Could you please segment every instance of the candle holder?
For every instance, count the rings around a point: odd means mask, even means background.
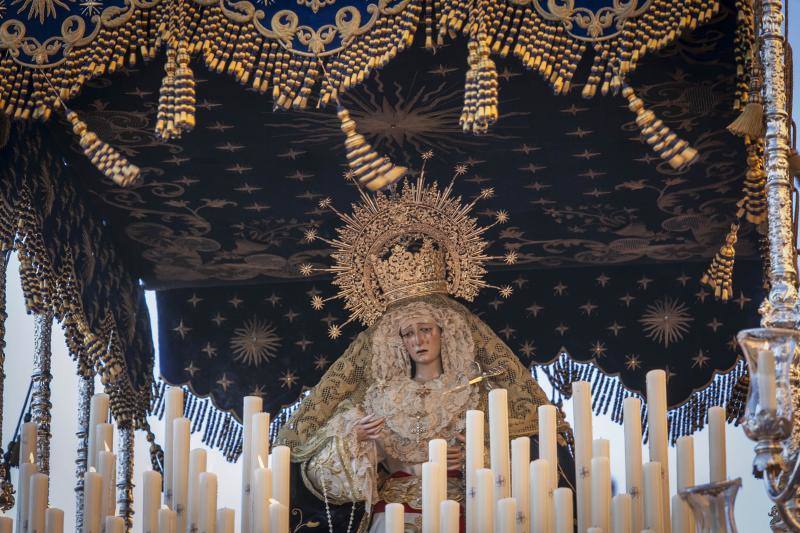
[[[734,515],[735,500],[739,489],[742,484],[740,477],[732,480],[689,487],[679,491],[680,497],[688,503],[692,509],[695,520],[697,533],[737,533]]]
[[[793,464],[788,464],[784,452],[784,441],[790,436],[792,428],[792,393],[790,381],[790,371],[798,355],[800,331],[777,328],[757,328],[740,331],[737,339],[746,357],[751,379],[743,426],[746,436],[756,442],[753,466],[754,477],[763,478],[768,496],[774,502],[783,522],[795,531],[800,530],[800,512],[792,504],[800,483],[800,455],[796,454],[788,460]]]

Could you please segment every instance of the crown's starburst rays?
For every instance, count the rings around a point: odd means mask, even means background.
[[[689,330],[693,319],[687,306],[679,301],[666,296],[663,300],[659,300],[648,306],[639,322],[643,325],[645,332],[649,338],[667,347],[672,343],[682,340],[684,336]]]
[[[333,249],[331,256],[333,266],[320,270],[334,274],[333,284],[339,292],[332,298],[313,297],[312,306],[320,311],[329,299],[340,298],[351,315],[345,323],[332,325],[328,334],[334,339],[341,334],[341,328],[354,319],[369,325],[379,318],[392,301],[414,295],[442,292],[471,302],[482,288],[493,287],[504,297],[511,296],[511,287],[494,287],[485,282],[485,263],[495,258],[511,263],[516,259],[513,253],[498,257],[486,255],[487,242],[483,237],[487,227],[481,227],[470,213],[477,202],[491,196],[491,191],[485,190],[465,206],[460,197],[453,197],[453,181],[443,191],[434,183],[426,184],[424,164],[432,156],[426,153],[423,159],[423,170],[414,181],[406,181],[395,191],[369,194],[359,189],[361,202],[353,205],[350,213],[343,213],[333,207],[329,198],[320,202],[320,207],[333,210],[343,223],[337,230],[337,236],[329,241],[313,234],[314,239],[328,243]],[[499,211],[492,226],[508,222],[508,214]],[[455,174],[463,173],[463,169],[457,168]]]
[[[244,322],[243,327],[235,329],[229,344],[234,353],[234,360],[249,366],[259,366],[275,356],[281,344],[281,339],[276,333],[276,329],[273,325],[256,317]]]

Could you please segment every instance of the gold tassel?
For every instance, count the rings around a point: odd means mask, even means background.
[[[138,181],[140,174],[140,168],[130,163],[116,150],[98,138],[94,132],[88,130],[87,126],[73,110],[67,110],[66,116],[72,126],[74,133],[79,136],[79,142],[85,154],[99,171],[119,186],[126,187],[131,185]]]
[[[386,157],[379,156],[363,136],[356,131],[356,124],[350,117],[348,110],[343,107],[339,106],[337,115],[341,121],[341,129],[346,134],[345,145],[349,166],[353,172],[353,178],[361,185],[372,191],[377,191],[394,183],[406,175],[408,171],[407,167],[396,166]]]
[[[468,44],[469,53],[468,60],[470,67],[466,75],[464,108],[459,122],[465,132],[480,134],[486,133],[489,127],[498,120],[498,80],[496,66],[490,55],[490,50],[487,35],[479,29],[476,36],[471,38]]]
[[[156,132],[163,140],[167,140],[180,137],[182,133],[192,130],[195,125],[195,84],[190,66],[189,44],[184,40],[176,41],[171,39],[167,49],[167,60],[165,66],[165,73],[160,90],[156,128]]]
[[[737,217],[744,217],[749,223],[758,224],[763,223],[767,217],[767,203],[765,190],[767,177],[764,167],[763,155],[764,151],[764,140],[759,138],[754,141],[745,136],[747,157],[746,161],[747,169],[743,186],[744,197],[737,204],[738,210]]]
[[[703,275],[700,281],[714,290],[714,294],[716,298],[726,301],[733,295],[732,278],[735,254],[735,247],[738,237],[739,223],[732,223],[731,228],[726,237],[724,244],[717,253],[706,271]]]
[[[175,105],[175,75],[177,68],[177,50],[173,47],[168,45],[167,52],[167,59],[165,65],[165,74],[160,89],[156,123],[155,130],[160,139],[167,140],[181,136],[180,132],[175,123],[176,116]]]
[[[627,100],[629,109],[636,114],[636,123],[645,139],[646,143],[663,159],[674,169],[680,169],[694,162],[698,156],[697,150],[691,147],[687,141],[681,139],[650,110],[645,109],[643,101],[636,95],[631,87],[620,81],[621,86],[623,87],[622,94]]]
[[[762,104],[757,102],[750,102],[744,108],[738,117],[726,127],[731,134],[743,137],[758,138],[763,137],[764,133],[763,110]]]

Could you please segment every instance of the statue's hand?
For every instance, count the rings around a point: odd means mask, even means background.
[[[460,470],[463,466],[465,458],[464,446],[466,441],[464,436],[457,433],[456,438],[459,442],[459,444],[453,446],[449,446],[447,452],[447,470]]]
[[[380,436],[385,421],[385,417],[377,417],[373,414],[370,414],[357,421],[354,427],[358,441],[377,440]]]

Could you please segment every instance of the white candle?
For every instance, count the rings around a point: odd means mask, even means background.
[[[404,507],[402,504],[396,503],[390,503],[385,506],[385,522],[386,524],[385,533],[404,533],[405,528]]]
[[[19,469],[16,506],[17,508],[17,518],[16,529],[17,533],[24,533],[28,531],[29,498],[31,477],[38,472],[38,468],[35,463],[28,462],[20,464]]]
[[[772,352],[764,350],[758,352],[757,384],[759,395],[759,402],[762,408],[773,413],[777,410],[776,382],[776,366],[774,354]]]
[[[574,533],[573,500],[573,494],[571,489],[564,487],[554,489],[553,496],[555,511],[555,526],[554,533]]]
[[[116,457],[114,453],[107,451],[101,451],[98,455],[98,471],[102,480],[101,513],[101,517],[112,516],[116,515]]]
[[[252,501],[253,517],[252,521],[254,533],[269,533],[269,501],[271,497],[272,483],[272,473],[270,469],[261,467],[254,470],[253,481],[253,496]]]
[[[422,533],[439,533],[440,517],[439,515],[441,502],[446,499],[446,467],[442,463],[436,462],[427,462],[422,464]]]
[[[458,502],[451,500],[443,500],[440,505],[440,533],[459,533],[460,510]]]
[[[466,512],[465,520],[467,533],[481,533],[477,527],[478,521],[476,517],[477,494],[476,475],[477,470],[483,468],[484,464],[484,412],[477,410],[467,410],[466,415],[466,455],[465,466],[466,488]]]
[[[101,533],[102,525],[102,478],[99,473],[92,471],[87,471],[84,476],[84,502],[83,533]]]
[[[33,422],[27,422],[22,424],[20,432],[20,443],[19,460],[21,463],[26,462],[36,462],[37,432],[37,425]]]
[[[669,511],[670,503],[670,494],[668,448],[667,402],[666,383],[666,372],[662,370],[650,370],[646,376],[646,384],[648,408],[648,431],[649,457],[651,462],[660,462],[662,470],[661,479],[662,515],[662,523],[659,529],[665,533],[671,531],[671,519]]]
[[[447,441],[443,439],[433,439],[428,442],[429,455],[428,456],[430,462],[438,462],[445,465],[445,469],[447,466]]]
[[[48,503],[48,497],[49,479],[47,475],[40,473],[35,473],[30,478],[28,512],[28,516],[27,520],[28,524],[27,531],[30,533],[45,533],[45,513]]]
[[[677,486],[678,490],[684,489],[695,485],[694,464],[694,452],[693,437],[689,436],[683,436],[678,439],[676,444],[677,464]],[[695,524],[691,508],[688,503],[679,498],[676,501],[673,497],[673,513],[677,515],[679,522],[677,525],[673,523],[673,529],[682,533],[694,533],[695,529]],[[677,514],[675,508],[677,505]]]
[[[554,522],[551,501],[551,497],[550,466],[548,461],[542,459],[538,459],[530,463],[530,476],[531,490],[530,507],[531,533],[549,533],[552,529],[552,525]]]
[[[624,434],[625,446],[626,491],[631,497],[631,526],[633,533],[639,532],[643,526],[643,504],[641,495],[643,490],[642,479],[642,437],[641,414],[641,402],[638,398],[630,397],[623,401]]]
[[[590,383],[583,381],[572,383],[575,450],[575,467],[578,531],[583,533],[589,527],[591,512],[591,476],[592,432],[592,417]]]
[[[199,489],[199,474],[207,470],[207,455],[206,450],[198,448],[190,450],[189,459],[188,490],[188,511],[186,517],[186,521],[187,525],[186,529],[187,533],[191,533],[197,531],[199,515],[201,504]]]
[[[94,461],[94,466],[99,472],[100,468],[99,457],[101,452],[113,452],[114,448],[114,428],[112,424],[108,423],[102,423],[95,425],[95,435],[96,451]]]
[[[96,442],[96,428],[98,424],[107,423],[109,419],[109,395],[104,393],[93,394],[90,403],[90,409],[89,424],[87,429],[88,433],[87,458],[87,470],[92,467],[97,469],[97,454],[98,448]],[[101,447],[100,450],[105,449]]]
[[[493,389],[489,393],[490,464],[495,477],[494,489],[495,493],[495,501],[510,496],[510,461],[507,391],[503,389]]]
[[[617,494],[612,500],[612,529],[613,533],[634,533],[631,522],[632,508],[632,497],[628,494]]]
[[[601,457],[610,458],[610,441],[607,439],[599,438],[593,440],[592,447],[592,457]]]
[[[481,468],[476,471],[477,502],[475,515],[477,523],[477,531],[483,532],[492,531],[493,527],[494,485],[494,474],[491,469]]]
[[[604,531],[602,528],[596,527],[590,527],[589,529],[588,527],[587,533],[604,533]]]
[[[672,516],[672,533],[686,533],[686,529],[684,526],[684,516],[681,512],[681,499],[679,495],[676,494],[672,496],[671,502],[672,506],[671,508]]]
[[[125,528],[124,519],[119,516],[105,516],[105,522],[104,533],[125,533]]]
[[[512,454],[512,496],[516,499],[517,505],[517,513],[519,516],[518,529],[527,533],[529,528],[530,486],[530,472],[529,468],[530,460],[530,439],[527,437],[520,437],[515,439],[511,442]],[[541,410],[540,412],[540,422],[541,420]]]
[[[725,481],[727,479],[726,456],[725,417],[725,410],[723,407],[715,406],[709,408],[708,413],[709,437],[709,455],[710,483]]]
[[[644,524],[646,529],[651,529],[657,532],[663,533],[667,533],[663,528],[663,498],[661,493],[663,485],[661,482],[662,474],[662,467],[660,463],[656,462],[649,462],[644,464],[643,468],[644,490]]]
[[[142,523],[142,533],[157,533],[158,529],[160,504],[162,485],[162,477],[160,473],[156,471],[150,470],[143,472],[142,485],[142,506],[143,510]]]
[[[173,440],[173,420],[184,415],[184,403],[183,392],[180,387],[167,387],[165,393],[164,425],[165,429],[164,446],[164,463],[163,467],[164,477],[164,503],[172,508],[172,466],[173,456],[172,452]]]
[[[601,528],[603,531],[610,532],[611,491],[610,460],[606,457],[596,457],[591,460],[592,494],[592,525]]]
[[[543,405],[538,407],[539,439],[539,458],[547,460],[551,470],[551,489],[555,489],[558,482],[557,430],[557,410],[555,406],[551,405]]]
[[[251,458],[250,465],[251,469],[250,474],[251,494],[253,481],[252,475],[254,471],[260,467],[266,466],[268,462],[269,452],[269,435],[270,417],[269,413],[263,412],[258,412],[252,416],[251,425],[252,425],[251,434]]]
[[[51,507],[45,510],[45,529],[46,533],[63,533],[64,529],[64,511],[60,509]],[[2,528],[0,528],[0,533],[2,533]]]
[[[243,423],[242,444],[241,508],[240,509],[242,527],[241,531],[244,533],[250,533],[251,487],[251,478],[253,470],[258,466],[253,462],[252,448],[253,434],[253,415],[263,411],[263,401],[261,397],[255,396],[245,396],[243,402],[243,415],[242,419]]]
[[[516,523],[517,501],[512,497],[508,498],[503,498],[497,502],[497,527],[496,531],[499,533],[517,533]]]
[[[222,508],[217,510],[217,529],[218,533],[234,533],[235,513],[233,509],[229,508]]]
[[[199,476],[200,497],[201,505],[198,521],[199,533],[216,533],[217,486],[217,476],[209,472],[202,472]]]
[[[273,448],[271,456],[271,465],[273,485],[272,490],[272,497],[288,509],[290,496],[290,449],[285,446],[277,446]]]
[[[190,422],[188,418],[180,417],[173,420],[172,473],[172,509],[176,511],[177,517],[177,528],[179,532],[185,531],[187,522],[189,468],[190,438]]]
[[[270,504],[269,512],[270,516],[270,531],[273,533],[289,533],[289,511],[288,507],[276,501],[275,501]]]
[[[0,516],[0,533],[12,533],[14,524],[13,519],[9,517],[5,516]]]
[[[161,508],[158,513],[158,533],[177,533],[177,516],[175,512],[167,508]]]

